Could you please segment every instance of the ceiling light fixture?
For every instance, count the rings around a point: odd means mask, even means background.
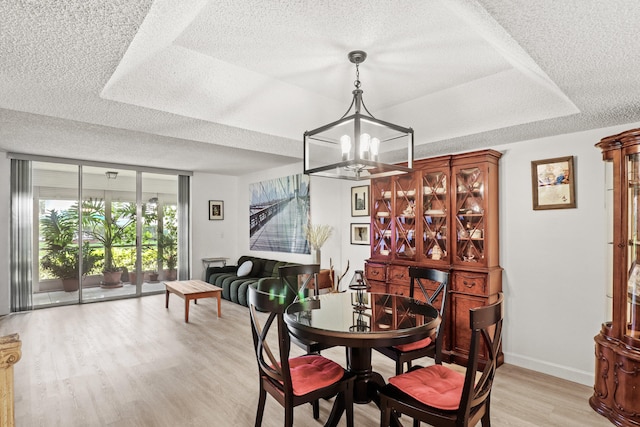
[[[346,113],[338,120],[313,130],[304,132],[304,174],[343,179],[358,180],[401,174],[412,171],[414,145],[413,129],[399,126],[374,118],[363,103],[362,96],[361,83],[359,79],[359,66],[367,57],[366,52],[357,50],[349,53],[348,58],[356,67],[356,79],[354,83],[353,100]],[[362,107],[368,115],[361,113]]]
[[[116,171],[106,171],[105,174],[108,180],[114,179],[115,180],[117,178],[118,174],[118,172]]]

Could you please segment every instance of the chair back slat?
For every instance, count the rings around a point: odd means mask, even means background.
[[[279,267],[279,277],[283,286],[290,292],[294,294],[296,299],[309,296],[309,284],[313,279],[313,291],[314,295],[318,295],[319,291],[319,286],[318,275],[321,267],[317,264],[310,264],[308,265],[301,265],[285,266]],[[299,276],[303,276],[302,285],[299,284]]]
[[[426,302],[435,307],[439,307],[439,313],[442,320],[436,330],[436,337],[434,359],[437,364],[440,364],[442,360],[442,354],[443,338],[441,334],[441,329],[445,322],[447,298],[449,278],[449,273],[440,270],[418,267],[409,267],[410,285],[410,297],[414,299],[415,285],[417,283],[423,293]],[[426,285],[423,280],[439,283],[435,290],[430,293]]]
[[[249,286],[249,304],[251,325],[255,352],[260,374],[269,377],[275,385],[281,387],[284,391],[292,392],[292,385],[289,368],[290,339],[283,316],[287,305],[283,303],[281,289],[273,288],[266,292],[257,289],[253,286]],[[278,335],[277,348],[274,352],[269,345],[268,338],[274,324],[276,326]],[[265,312],[269,313],[266,321],[262,325],[259,312]]]
[[[444,303],[446,298],[446,291],[448,287],[449,277],[449,273],[440,270],[418,267],[409,267],[410,285],[410,297],[414,299],[415,291],[415,285],[417,284],[425,298],[426,302],[432,305],[436,305],[438,298],[442,298],[440,305],[440,310],[443,310]],[[422,281],[426,280],[437,283],[439,284],[436,289],[432,291],[428,291],[426,284]]]
[[[503,294],[500,293],[497,301],[487,306],[470,309],[471,344],[463,394],[461,399],[460,408],[465,414],[465,418],[468,419],[473,409],[483,404],[490,395],[498,364],[498,355],[502,340],[502,328],[504,315],[503,308]],[[479,370],[480,360],[480,349],[482,345],[485,349],[487,358],[483,361],[484,365],[481,377],[476,380],[476,374]]]

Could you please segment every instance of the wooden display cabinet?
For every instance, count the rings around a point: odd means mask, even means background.
[[[446,156],[420,162],[420,171],[416,173],[420,178],[421,182],[420,208],[421,230],[422,239],[419,246],[420,254],[418,261],[428,261],[433,264],[446,268],[450,262],[450,256],[449,221],[450,189],[450,157]]]
[[[634,129],[602,139],[596,146],[602,150],[603,160],[612,164],[608,172],[612,174],[613,192],[610,209],[612,213],[612,240],[609,245],[612,262],[612,319],[602,325],[601,331],[595,338],[595,377],[594,392],[589,402],[593,409],[607,418],[614,424],[620,426],[640,426],[640,129]]]
[[[469,351],[469,309],[493,303],[501,289],[502,270],[499,263],[498,218],[498,163],[502,153],[492,150],[474,152],[414,161],[414,172],[398,176],[371,180],[371,215],[372,231],[371,256],[364,267],[372,292],[382,292],[409,296],[408,266],[419,266],[450,271],[449,299],[445,322],[441,329],[444,334],[443,356],[447,361],[466,363]]]

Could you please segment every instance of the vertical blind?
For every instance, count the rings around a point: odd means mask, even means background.
[[[33,306],[32,299],[32,277],[33,273],[32,266],[33,220],[32,169],[31,161],[25,160],[11,159],[11,212],[10,235],[10,279],[11,311],[14,312],[31,310]]]
[[[189,227],[190,209],[190,176],[178,175],[178,249],[178,280],[186,280],[190,278],[190,246],[189,241],[190,231]]]

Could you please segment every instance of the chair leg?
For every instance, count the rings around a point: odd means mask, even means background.
[[[348,386],[344,396],[345,408],[347,420],[347,427],[354,427],[353,401],[354,386],[354,382],[351,382]]]
[[[287,427],[293,427],[293,406],[289,405],[285,405],[285,419],[284,426]]]
[[[381,416],[380,423],[380,427],[388,427],[390,426],[391,418],[391,409],[387,404],[387,402],[383,399],[381,399],[380,404],[380,410]]]
[[[481,423],[482,427],[489,427],[491,426],[490,417],[490,396],[489,396],[484,404],[485,406],[485,412],[481,419]]]
[[[413,422],[413,427],[419,427],[420,425],[420,421],[416,419],[414,419]]]
[[[263,414],[266,400],[266,391],[264,388],[260,387],[259,399],[257,411],[256,416],[255,427],[261,427],[262,423]]]
[[[313,418],[317,420],[319,417],[319,402],[318,400],[314,400],[311,404],[313,409]]]

